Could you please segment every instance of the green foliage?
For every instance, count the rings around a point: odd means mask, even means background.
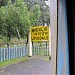
[[[11,0],[9,0],[8,3],[8,5],[0,8],[0,32],[1,30],[0,35],[7,36],[9,42],[12,36],[13,37],[17,37],[18,36],[17,29],[18,29],[21,36],[21,37],[25,37],[25,36],[28,31],[30,25],[29,12],[26,5],[23,1],[24,0],[16,0],[14,4],[12,6]]]
[[[4,1],[1,0],[2,3],[4,3],[4,7],[3,5],[0,5],[1,6],[0,9],[0,37],[1,35],[3,40],[4,38],[4,36],[9,43],[11,39],[11,38],[18,37],[18,38],[23,38],[27,37],[27,35],[29,31],[30,25],[33,26],[35,26],[39,24],[39,20],[41,24],[42,23],[42,17],[44,20],[43,19],[44,22],[48,22],[49,15],[48,9],[48,7],[46,11],[45,9],[45,8],[42,7],[41,3],[42,3],[44,6],[44,0],[43,3],[42,0],[41,1],[37,0],[33,1],[35,0],[2,0]],[[39,2],[41,2],[40,4]],[[18,29],[18,33],[17,31]],[[45,13],[46,12],[46,15]],[[20,34],[20,37],[19,36]]]
[[[33,25],[38,25],[38,20],[40,19],[41,13],[40,6],[37,4],[33,6],[32,10],[31,10],[33,14],[34,22],[35,24]]]
[[[50,18],[49,14],[50,14],[49,10],[49,6],[47,5],[46,5],[45,1],[47,0],[25,0],[25,1],[27,4],[28,9],[31,10],[32,10],[35,5],[38,4],[40,7],[41,12],[41,16],[39,20],[38,21],[38,25],[42,25],[40,24],[44,25],[46,22],[49,26],[50,22]]]
[[[0,7],[3,6],[5,6],[7,4],[7,0],[0,0]]]

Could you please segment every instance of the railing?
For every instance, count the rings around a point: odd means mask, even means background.
[[[9,48],[11,47],[7,48],[0,48],[0,61],[13,59],[14,58],[20,57],[28,55],[27,52],[28,54],[27,50],[28,52],[28,48],[24,46],[20,46],[22,47],[15,47]]]
[[[8,60],[19,57],[26,56],[28,55],[28,45],[27,47],[25,46],[16,46],[14,47],[4,48],[0,48],[0,61]],[[47,46],[48,47],[44,46],[40,47],[34,46],[33,45],[32,50],[33,55],[42,55],[49,56],[49,47]]]
[[[34,46],[33,47],[32,51],[33,55],[42,55],[49,56],[49,46],[45,47],[47,46],[43,47],[45,46],[41,47],[38,47]]]

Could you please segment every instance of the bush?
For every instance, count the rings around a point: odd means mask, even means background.
[[[10,43],[10,45],[14,45],[25,44],[26,39],[21,39],[23,38],[19,39],[15,37],[16,38],[11,38]],[[3,39],[0,38],[0,47],[5,47],[5,46],[7,43],[7,38],[6,37],[2,37]]]
[[[0,39],[3,39],[3,37],[4,36],[0,35]]]
[[[0,48],[3,44],[4,43],[2,39],[0,39]]]
[[[13,38],[10,40],[10,44],[16,45],[15,44],[17,45],[23,43],[21,44],[25,44],[25,39],[23,39]]]

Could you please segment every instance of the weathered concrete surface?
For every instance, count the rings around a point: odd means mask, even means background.
[[[50,2],[50,21],[51,35],[51,61],[52,59],[51,64],[51,68],[52,66],[51,73],[54,75],[56,75],[56,54],[57,50],[56,52],[57,46],[57,0],[49,0]]]
[[[27,61],[18,63],[19,64],[14,64],[3,69],[1,73],[0,74],[1,75],[52,75],[50,71],[51,71],[51,60],[45,60],[44,57],[36,56],[38,57],[34,56],[36,57],[29,57],[31,58]]]

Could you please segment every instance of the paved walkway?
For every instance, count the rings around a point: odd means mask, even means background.
[[[38,57],[34,56],[33,57],[29,57],[31,58],[27,61],[18,63],[19,64],[14,64],[3,69],[1,73],[0,74],[0,75],[53,75],[51,74],[50,74],[51,66],[51,60],[45,60],[44,57],[36,56]]]

